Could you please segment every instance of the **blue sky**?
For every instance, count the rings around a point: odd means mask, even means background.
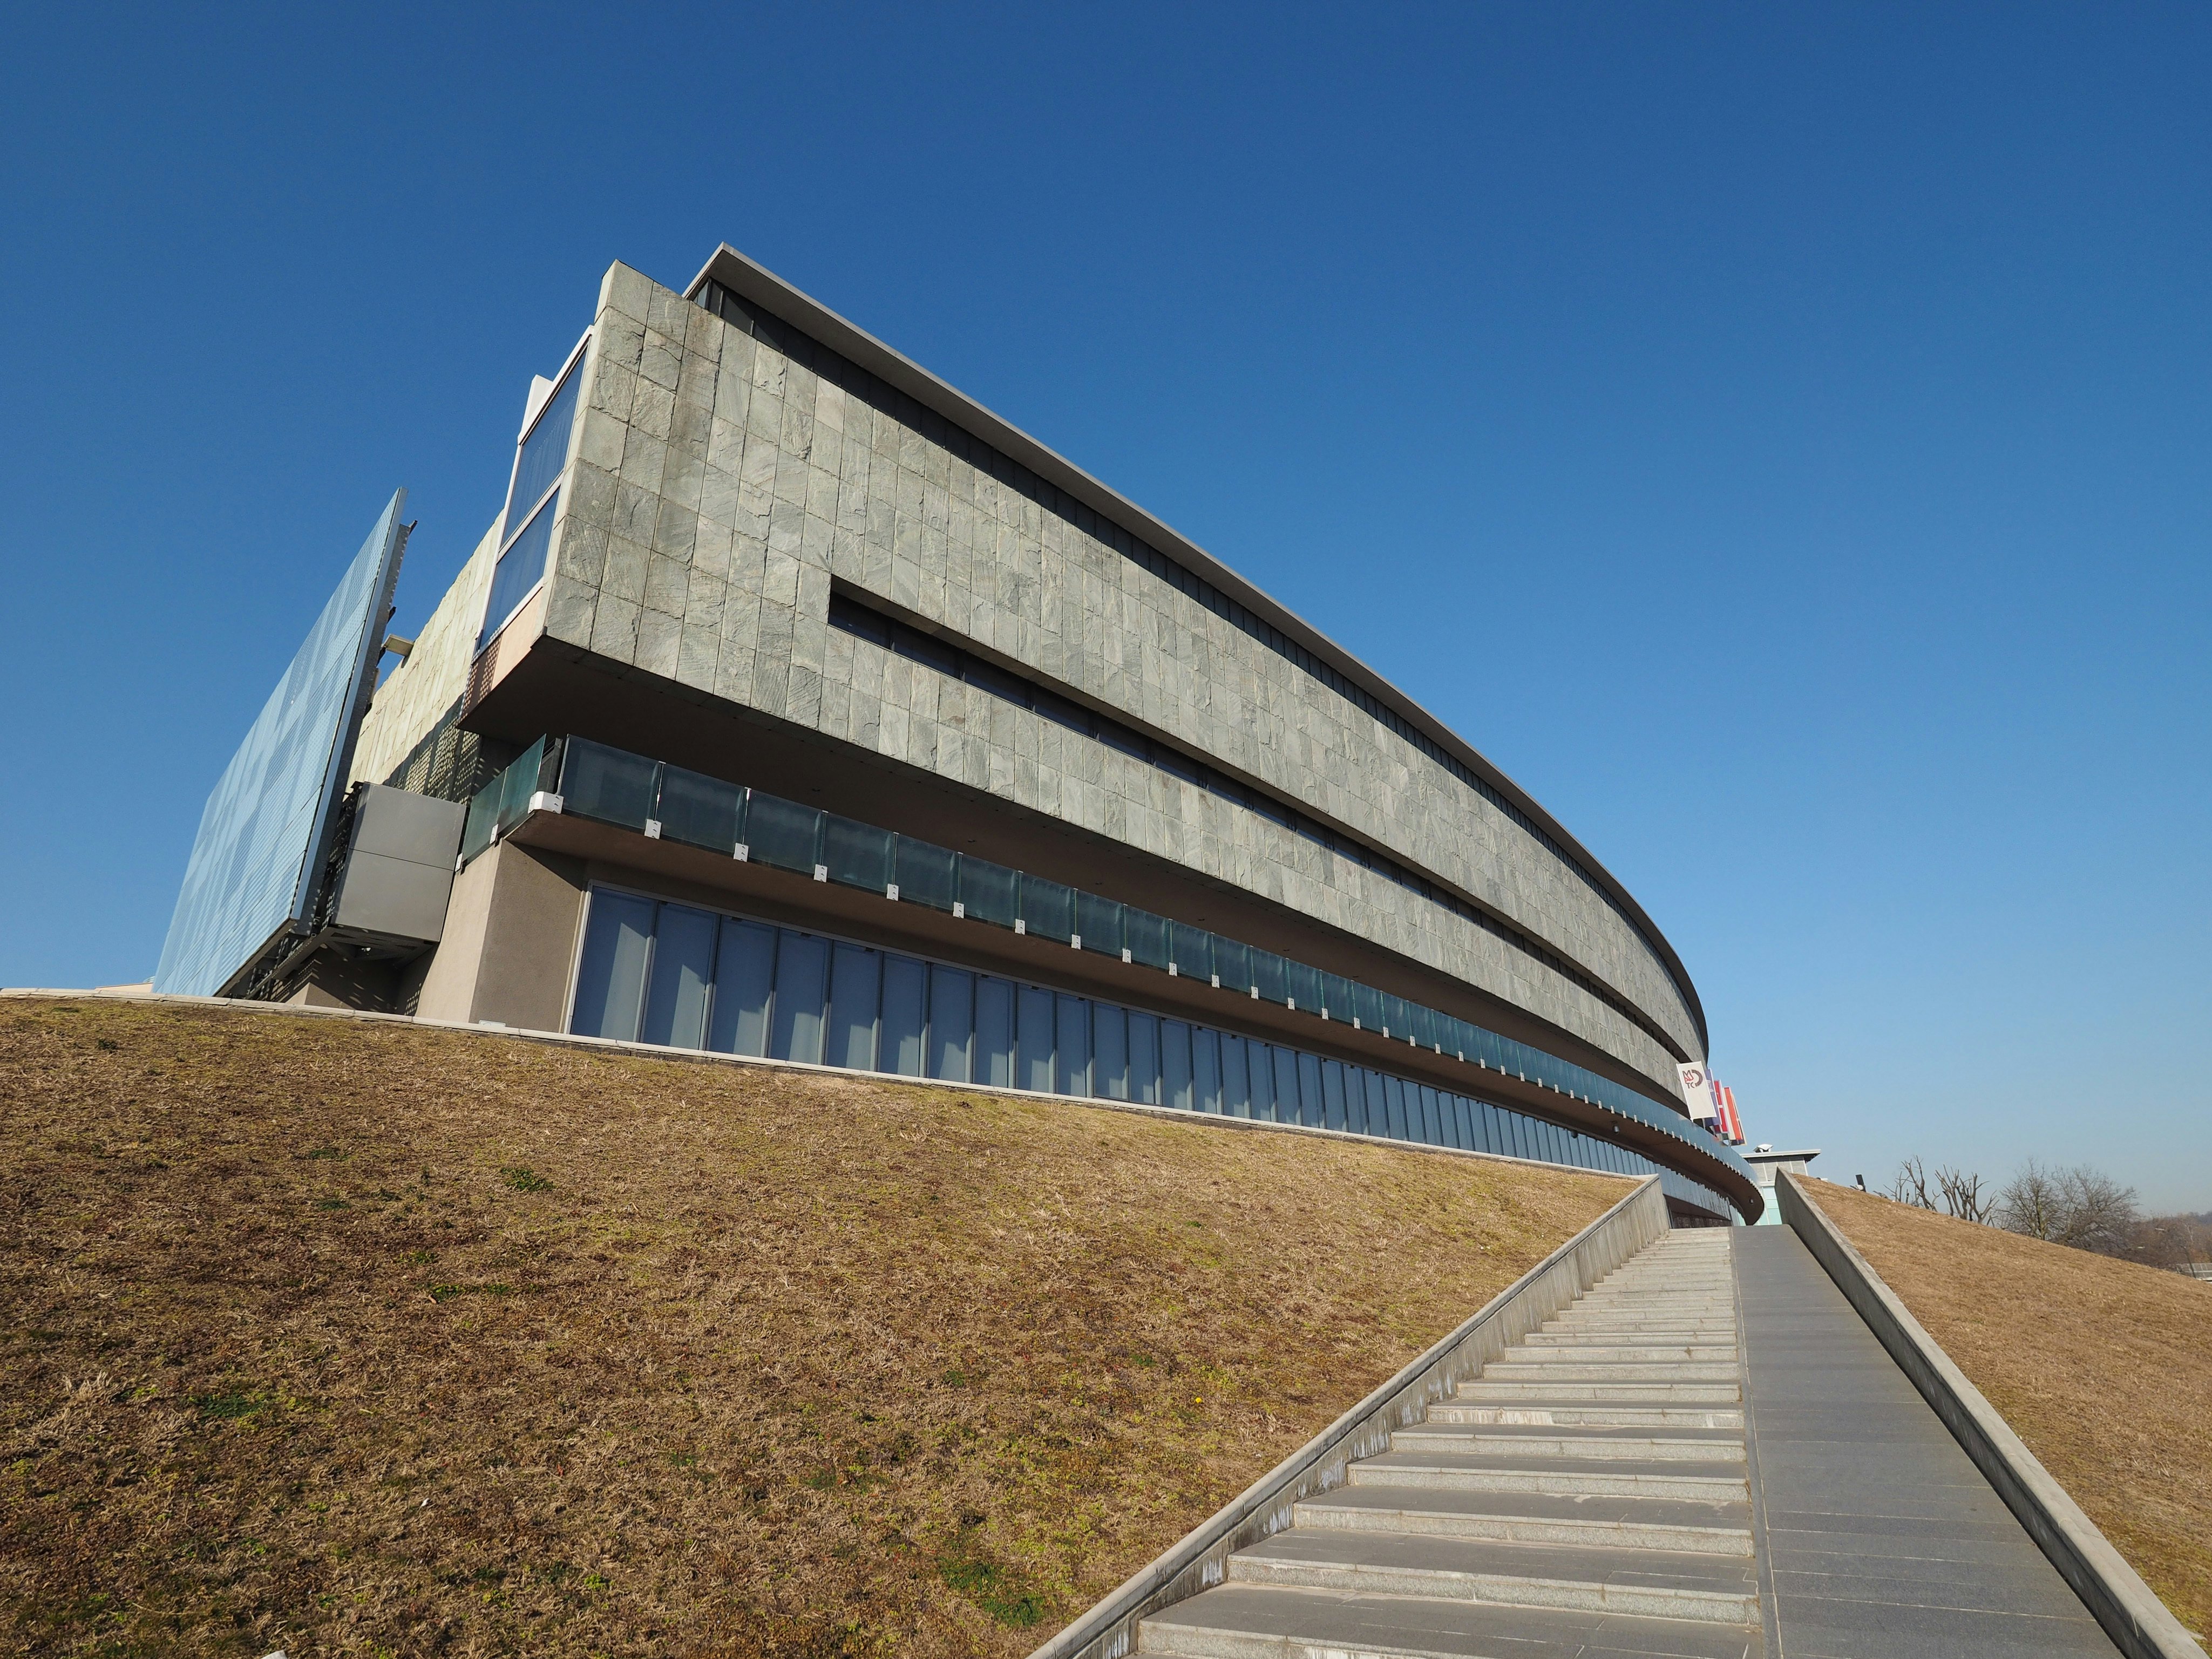
[[[404,483],[416,518],[398,626],[417,623],[498,507],[523,393],[574,340],[614,258],[679,286],[727,239],[1143,502],[1385,672],[1545,800],[1640,896],[1689,963],[1753,1139],[1825,1146],[1822,1171],[1880,1182],[1907,1152],[2005,1173],[2026,1156],[2099,1161],[2160,1206],[2212,1207],[2212,1099],[2207,1099],[2208,525],[2212,525],[2212,13],[2193,6],[1192,8],[1070,7],[227,12],[213,21],[55,7],[16,25],[0,75],[0,258],[9,648],[0,659],[0,984],[88,985],[150,971],[205,793],[387,494]]]

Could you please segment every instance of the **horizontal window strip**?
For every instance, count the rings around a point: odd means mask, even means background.
[[[1728,1206],[1715,1191],[1630,1149],[1523,1111],[1380,1070],[1138,1008],[831,936],[596,884],[575,968],[569,1030],[583,1035],[1091,1099],[1125,1102],[1328,1129],[1636,1176],[1657,1173],[1669,1194],[1724,1216]]]
[[[463,836],[463,859],[472,859],[539,807],[541,795],[557,795],[561,811],[825,882],[851,886],[1143,966],[1414,1046],[1544,1088],[1638,1121],[1750,1181],[1741,1157],[1677,1109],[1563,1058],[1440,1011],[1217,934],[1017,870],[573,736],[540,739],[472,799]]]

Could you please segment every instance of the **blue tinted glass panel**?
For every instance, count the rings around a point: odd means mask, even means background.
[[[826,867],[830,881],[880,893],[885,891],[891,880],[892,836],[887,831],[830,814],[824,817],[821,861]]]
[[[345,780],[396,574],[405,492],[395,495],[354,557],[208,798],[153,981],[160,993],[216,994],[291,924],[305,919],[317,895],[317,856]]]
[[[1224,1109],[1218,1034],[1203,1028],[1191,1029],[1192,1069],[1195,1109],[1218,1114]]]
[[[1387,1133],[1394,1139],[1407,1139],[1412,1138],[1403,1081],[1394,1075],[1386,1075],[1383,1079],[1386,1111]]]
[[[1384,1024],[1382,994],[1364,983],[1354,981],[1352,985],[1352,1011],[1363,1029],[1381,1030]]]
[[[1270,1051],[1273,1073],[1273,1097],[1277,1121],[1297,1124],[1304,1122],[1303,1100],[1300,1087],[1298,1057],[1295,1051],[1283,1047],[1273,1047]]]
[[[641,830],[653,814],[659,766],[647,758],[573,738],[567,744],[560,777],[564,813],[591,818]]]
[[[764,1054],[777,930],[757,924],[726,919],[721,927],[708,1046],[717,1051],[757,1056]]]
[[[1277,1121],[1275,1079],[1270,1046],[1255,1041],[1248,1041],[1245,1044],[1247,1081],[1250,1099],[1250,1116],[1263,1121]],[[1287,1109],[1281,1121],[1290,1121]]]
[[[878,1069],[909,1077],[923,1074],[923,1060],[926,969],[922,963],[906,957],[887,956],[884,963],[882,1007],[883,1021]]]
[[[1344,1130],[1347,1126],[1347,1103],[1346,1084],[1346,1068],[1340,1061],[1328,1059],[1322,1063],[1325,1117],[1323,1127],[1336,1130]]]
[[[1163,1104],[1188,1111],[1194,1109],[1191,1027],[1181,1021],[1163,1021],[1161,1025]]]
[[[1169,925],[1164,918],[1132,908],[1124,911],[1124,942],[1129,950],[1133,962],[1163,970],[1169,963]]]
[[[1054,1000],[1052,992],[1024,985],[1019,990],[1018,1024],[1018,1086],[1037,1092],[1053,1092]]]
[[[1120,903],[1080,890],[1075,893],[1075,931],[1085,950],[1119,957],[1123,945],[1123,908]]]
[[[580,355],[542,410],[520,446],[508,507],[505,535],[511,539],[520,514],[528,511],[557,480],[564,466],[575,417],[581,361]]]
[[[1092,1024],[1092,1074],[1091,1092],[1102,1098],[1126,1101],[1132,1097],[1128,1073],[1127,1017],[1122,1009],[1103,1002],[1094,1005]]]
[[[975,975],[968,972],[939,965],[930,969],[930,1076],[941,1079],[964,1082],[970,1081],[970,1052],[974,1023]]]
[[[656,811],[664,840],[702,847],[727,856],[736,843],[744,793],[739,787],[670,766],[662,772]]]
[[[1073,890],[1060,883],[1024,873],[1021,879],[1021,915],[1027,933],[1065,942],[1073,935]]]
[[[1351,1133],[1364,1133],[1366,1121],[1364,1073],[1356,1066],[1332,1061],[1328,1065],[1338,1067],[1341,1074],[1341,1102],[1342,1119],[1340,1127]],[[1331,1073],[1326,1074],[1332,1078],[1337,1074]]]
[[[744,831],[750,860],[801,873],[811,874],[816,863],[823,811],[756,792],[749,799]]]
[[[1333,1127],[1328,1124],[1319,1057],[1300,1053],[1297,1057],[1300,1106],[1300,1121],[1310,1127]]]
[[[1358,1071],[1359,1087],[1358,1098],[1347,1101],[1354,1119],[1352,1127],[1361,1133],[1381,1136],[1389,1133],[1387,1103],[1380,1074],[1364,1067]]]
[[[895,855],[894,872],[902,902],[920,904],[949,913],[958,896],[957,855],[951,851],[903,836],[898,838]]]
[[[1322,993],[1323,1006],[1332,1019],[1349,1022],[1355,1011],[1355,998],[1352,981],[1339,975],[1323,974]]]
[[[1222,1110],[1227,1115],[1248,1118],[1252,1115],[1251,1086],[1245,1040],[1223,1033],[1218,1039],[1220,1058]]]
[[[825,985],[829,946],[822,938],[783,930],[779,945],[770,1051],[773,1057],[821,1064]]]
[[[1170,924],[1171,960],[1181,975],[1204,981],[1209,980],[1213,972],[1212,936],[1205,931],[1178,922]]]
[[[656,907],[649,901],[595,889],[590,896],[590,911],[570,1027],[574,1033],[629,1041],[637,1040]]]
[[[658,921],[652,957],[649,994],[641,1041],[692,1049],[705,1046],[708,999],[718,922],[713,915],[681,906],[662,905]]]
[[[959,874],[960,896],[965,917],[1012,928],[1018,915],[1016,874],[1012,869],[962,854]]]
[[[829,1017],[824,1053],[826,1064],[860,1070],[876,1069],[878,1005],[881,961],[877,951],[841,943],[834,948],[831,962]]]
[[[1212,939],[1214,970],[1222,988],[1248,995],[1251,987],[1249,949],[1242,943],[1217,935]]]
[[[498,559],[492,581],[480,641],[495,635],[538,584],[545,573],[550,536],[557,517],[558,495],[545,502]]]
[[[1290,997],[1288,965],[1284,958],[1274,953],[1254,948],[1249,954],[1252,988],[1256,988],[1260,999],[1279,1005],[1284,1005]]]
[[[1087,1096],[1091,1093],[1089,1041],[1090,1003],[1084,999],[1063,995],[1057,999],[1057,1048],[1054,1072],[1054,1091],[1064,1095]]]
[[[992,976],[981,979],[977,991],[974,1081],[1004,1087],[1014,1086],[1014,988],[1010,982]]]
[[[1127,1017],[1127,1037],[1130,1097],[1143,1103],[1159,1104],[1162,1099],[1162,1082],[1159,1048],[1159,1020],[1152,1015],[1131,1010]]]

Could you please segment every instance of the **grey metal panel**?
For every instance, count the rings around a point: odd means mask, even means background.
[[[453,878],[450,858],[443,867],[355,849],[347,860],[332,919],[336,927],[430,943],[441,940]]]
[[[344,787],[398,571],[405,490],[395,492],[235,753],[206,804],[154,982],[160,992],[217,994],[275,939],[303,922],[314,900],[315,878],[332,813]]]
[[[371,854],[435,866],[450,872],[457,855],[466,813],[465,804],[442,800],[384,785],[368,785],[356,808],[351,845],[355,855]]]

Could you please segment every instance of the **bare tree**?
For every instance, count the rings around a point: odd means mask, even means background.
[[[1902,1203],[1933,1211],[1936,1206],[1929,1194],[1927,1176],[1920,1158],[1916,1156],[1901,1162],[1896,1176],[1887,1191],[1887,1195]]]
[[[1935,1176],[1946,1213],[1959,1218],[1983,1224],[1990,1221],[1996,1203],[1994,1196],[1984,1193],[1982,1176],[1950,1166],[1941,1166]]]
[[[2076,1248],[2112,1255],[2125,1255],[2133,1242],[2141,1219],[2135,1191],[2085,1164],[2063,1172],[2059,1179],[2066,1212],[2066,1224],[2057,1241]]]
[[[2111,1255],[2127,1255],[2141,1248],[2142,1224],[2135,1192],[2087,1164],[2056,1170],[2031,1160],[1998,1192],[1996,1217],[2008,1230],[2040,1239]]]
[[[1998,1192],[1996,1207],[1997,1222],[2008,1230],[2039,1239],[2054,1242],[2062,1231],[2062,1202],[2057,1174],[2032,1158]]]

